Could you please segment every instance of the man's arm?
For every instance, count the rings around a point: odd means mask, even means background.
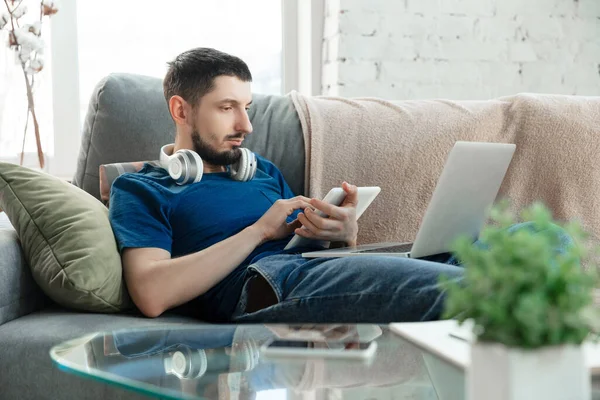
[[[262,239],[256,227],[250,226],[239,233],[208,248],[182,257],[171,259],[171,255],[168,251],[158,248],[131,248],[125,249],[122,256],[125,276],[129,292],[134,302],[143,314],[149,317],[157,317],[167,310],[191,300],[209,290],[241,264],[254,249],[261,244]]]
[[[143,314],[150,317],[156,317],[171,308],[187,302],[198,296],[203,294],[224,278],[246,259],[256,247],[267,241],[287,237],[295,228],[301,226],[298,221],[288,224],[285,219],[297,209],[308,207],[310,199],[300,196],[290,199],[276,201],[266,213],[254,224],[246,228],[237,234],[198,252],[173,259],[168,251],[158,248],[126,248],[122,256],[125,278],[129,292],[134,302]]]

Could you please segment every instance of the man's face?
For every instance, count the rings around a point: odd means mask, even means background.
[[[243,82],[236,77],[226,76],[221,76],[214,79],[215,88],[209,93],[203,96],[193,114],[191,137],[195,150],[204,161],[213,165],[231,165],[240,159],[242,153],[239,149],[246,135],[252,133],[252,126],[247,114],[247,110],[252,100],[250,82]]]

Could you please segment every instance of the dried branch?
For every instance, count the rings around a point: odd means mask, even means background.
[[[12,11],[11,11],[9,6],[7,0],[4,0],[4,2],[9,13],[11,21],[12,33],[13,36],[16,43],[16,38],[14,34],[15,27],[14,24],[14,19]],[[18,46],[18,43],[17,44]]]
[[[22,148],[20,156],[20,165],[23,165],[24,158],[24,154],[26,138],[27,128],[28,130],[29,115],[30,111],[29,106],[29,102],[28,105],[26,115],[26,121],[23,136]]]
[[[7,1],[5,0],[5,3],[8,11],[11,16],[13,12],[20,6],[23,1],[24,0],[20,0],[18,4],[15,7],[13,2],[13,6],[12,11],[10,8]]]
[[[32,72],[31,80],[30,82],[28,74],[27,61],[23,61],[22,57],[19,57],[26,85],[27,92],[28,108],[20,160],[21,166],[23,163],[25,142],[29,119],[29,115],[30,113],[33,120],[39,164],[42,169],[43,169],[45,165],[43,149],[42,150],[39,125],[35,109],[35,104],[33,94],[33,89],[34,77]],[[14,11],[18,9],[23,0],[20,0],[18,4],[11,10],[7,0],[4,0],[5,5],[10,16],[12,30],[9,31],[9,40],[11,47],[15,45],[15,51],[22,51],[22,46],[19,42],[15,33],[15,25],[20,28],[19,22],[14,15]],[[40,4],[40,28],[38,33],[32,33],[38,37],[41,37],[41,22],[44,15],[43,8],[43,1]],[[37,50],[34,57],[34,59],[37,59]]]
[[[33,95],[31,85],[27,76],[26,68],[25,67],[25,63],[21,63],[27,87],[27,94],[29,106],[29,110],[33,119],[34,129],[36,139],[36,143],[40,168],[44,168],[45,164],[43,151],[41,145],[41,141],[39,127],[35,111]]]

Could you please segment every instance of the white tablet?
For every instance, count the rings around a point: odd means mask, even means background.
[[[357,219],[361,216],[381,191],[380,187],[374,186],[372,187],[358,187],[358,202],[356,210],[356,215]],[[341,205],[346,196],[346,194],[342,188],[338,187],[331,189],[322,201],[338,206]],[[310,245],[315,245],[315,242],[319,242],[326,247],[328,242],[324,241],[318,241],[305,238],[296,234],[290,241],[285,248],[285,250],[295,247]],[[319,210],[315,211],[320,215],[327,217]]]

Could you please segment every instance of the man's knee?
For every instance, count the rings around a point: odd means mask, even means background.
[[[533,221],[527,221],[512,225],[508,229],[510,233],[517,232],[523,230],[531,231],[535,233],[547,231],[556,233],[557,234],[567,234],[565,230],[561,227],[553,223],[549,223],[546,227],[541,228]]]
[[[558,225],[553,223],[551,223],[541,228],[533,221],[529,221],[527,222],[519,223],[514,225],[509,228],[509,232],[514,233],[522,231],[528,231],[537,234],[548,234],[556,244],[556,250],[560,253],[566,252],[568,248],[574,245],[574,240],[565,229]]]

